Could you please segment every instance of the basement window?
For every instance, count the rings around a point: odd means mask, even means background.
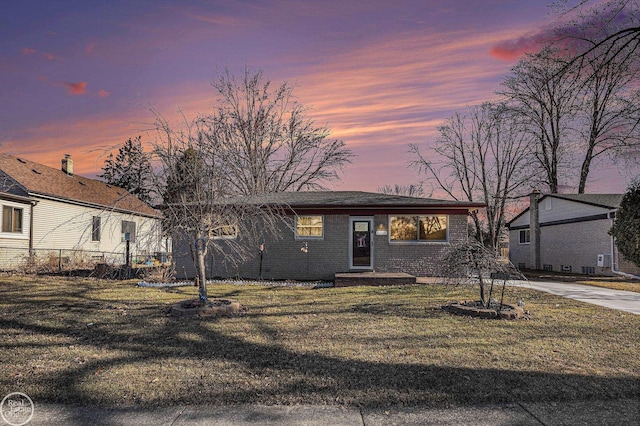
[[[583,266],[581,268],[581,273],[585,275],[594,275],[595,273],[595,267],[591,267]]]

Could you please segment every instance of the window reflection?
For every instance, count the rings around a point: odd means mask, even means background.
[[[447,241],[447,216],[390,216],[390,241]]]

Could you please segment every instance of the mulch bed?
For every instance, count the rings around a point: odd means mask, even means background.
[[[502,304],[498,310],[498,307],[487,308],[483,306],[482,302],[478,301],[455,301],[443,306],[442,308],[453,314],[462,315],[490,319],[520,319],[525,318],[525,312],[523,308],[507,304]]]

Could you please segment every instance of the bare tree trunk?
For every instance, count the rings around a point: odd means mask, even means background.
[[[480,298],[482,305],[486,307],[487,305],[485,299],[485,290],[484,292],[485,287],[484,280],[480,274],[482,273],[479,270],[479,292]]]
[[[205,263],[206,251],[206,244],[204,239],[199,234],[194,242],[195,249],[196,255],[196,264],[197,274],[199,282],[199,299],[201,303],[205,303],[208,301],[208,297],[206,283],[206,267]]]
[[[477,211],[474,211],[469,213],[473,220],[475,228],[475,237],[480,243],[484,245],[485,242],[484,239],[481,222]]]

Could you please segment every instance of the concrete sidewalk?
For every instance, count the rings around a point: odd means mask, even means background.
[[[609,400],[605,401],[584,401],[553,403],[517,403],[498,405],[475,406],[444,409],[414,408],[398,409],[362,409],[331,406],[187,406],[152,408],[129,408],[115,409],[44,404],[36,404],[33,418],[28,426],[55,425],[79,426],[90,425],[191,426],[214,425],[321,425],[333,426],[372,425],[584,425],[617,425],[640,424],[640,415],[637,400]]]
[[[508,284],[533,289],[568,298],[605,307],[640,315],[640,293],[628,291],[611,289],[581,284],[562,282],[520,281],[509,281]]]

